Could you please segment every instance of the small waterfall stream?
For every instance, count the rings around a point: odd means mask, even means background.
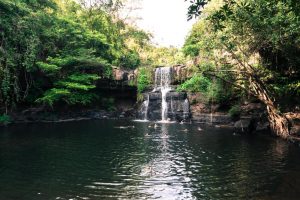
[[[144,119],[143,120],[147,121],[148,119],[148,114],[149,100],[149,93],[147,96],[147,101],[146,99],[143,103],[144,107]]]
[[[157,68],[155,72],[155,87],[154,89],[155,91],[160,90],[162,95],[161,110],[161,119],[163,122],[168,121],[168,107],[167,96],[168,92],[170,92],[172,88],[171,89],[172,73],[171,75],[172,68],[170,67],[164,67],[160,68]]]
[[[144,98],[146,99],[143,103],[141,108],[140,115],[143,120],[141,121],[154,120],[158,120],[162,122],[177,121],[185,121],[191,118],[190,111],[189,102],[187,98],[187,94],[184,92],[177,92],[173,89],[171,85],[173,81],[173,67],[161,67],[155,69],[154,85],[154,89],[150,92],[144,94]]]
[[[189,115],[190,114],[189,103],[188,99],[186,98],[183,103],[183,118],[187,118]]]

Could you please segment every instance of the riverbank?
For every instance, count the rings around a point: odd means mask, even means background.
[[[240,116],[236,117],[232,116],[228,112],[220,110],[219,105],[210,106],[199,103],[193,103],[190,108],[192,116],[191,122],[197,124],[206,124],[211,125],[217,128],[228,127],[234,128],[236,133],[247,134],[266,133],[270,132],[269,124],[266,112],[262,104],[258,103],[248,103],[241,106],[241,111]],[[67,108],[58,110],[46,109],[42,107],[34,107],[9,114],[10,118],[9,126],[21,123],[36,123],[40,122],[47,123],[59,123],[75,121],[110,119],[127,119],[132,120],[137,118],[138,114],[138,104],[133,105],[129,103],[125,104],[119,104],[113,110],[108,110],[97,108],[75,108],[71,109]],[[300,144],[300,113],[293,113],[286,113],[286,117],[289,119],[291,126],[291,135],[287,139],[291,142]],[[5,124],[0,124],[1,127]]]
[[[99,119],[136,119],[138,115],[138,108],[137,104],[132,107],[123,105],[118,107],[118,109],[111,110],[107,110],[96,108],[67,109],[57,110],[45,109],[41,107],[36,107],[30,108],[17,112],[9,113],[10,119],[9,124],[24,123],[47,122],[60,122],[77,121]],[[241,107],[242,111],[240,117],[233,117],[227,112],[218,111],[217,104],[210,113],[207,105],[201,104],[192,104],[190,109],[192,115],[191,122],[195,123],[210,124],[218,126],[225,126],[234,127],[237,132],[250,133],[254,132],[269,131],[269,123],[267,119],[267,116],[261,104],[257,103],[251,103]],[[291,132],[293,136],[300,136],[300,113],[285,113],[291,124]]]
[[[208,105],[197,101],[198,96],[194,94],[189,94],[189,98],[191,102],[191,112],[193,117],[193,121],[197,123],[203,123],[214,124],[217,126],[225,126],[234,127],[235,131],[241,133],[252,133],[271,132],[270,128],[270,124],[268,120],[268,115],[265,107],[262,103],[256,102],[247,101],[239,105],[239,109],[234,112],[230,111],[226,106],[218,104],[212,105]],[[300,112],[288,112],[282,114],[288,119],[290,126],[290,136],[286,139],[290,142],[300,144]]]
[[[54,123],[76,121],[88,120],[101,119],[135,119],[136,113],[136,109],[132,108],[133,109],[112,110],[96,109],[91,109],[69,110],[64,110],[56,111],[46,110],[42,108],[31,108],[18,112],[10,113],[9,115],[10,119],[9,122],[0,124],[2,126],[10,124],[11,125],[21,123],[35,123],[39,122],[50,123]]]

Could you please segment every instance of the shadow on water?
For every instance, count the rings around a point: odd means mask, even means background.
[[[22,124],[0,129],[0,194],[1,200],[21,199],[25,200],[44,199],[298,199],[299,194],[300,162],[298,147],[289,144],[281,140],[262,135],[258,136],[235,135],[231,129],[206,127],[202,125],[192,124],[168,124],[149,122],[142,123],[123,120],[103,120],[101,121],[92,121],[40,124]]]

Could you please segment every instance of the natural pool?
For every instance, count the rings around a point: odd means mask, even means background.
[[[217,128],[196,124],[158,124],[155,128],[153,122],[143,123],[121,120],[104,120],[100,121],[88,121],[60,123],[19,124],[6,128],[0,128],[0,200],[92,199],[191,199],[300,199],[300,148],[287,142],[264,135],[250,136],[234,134],[233,129]],[[200,126],[203,130],[199,131]]]

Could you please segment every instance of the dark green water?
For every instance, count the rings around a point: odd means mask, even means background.
[[[155,129],[152,123],[143,123],[113,120],[92,121],[46,124],[35,124],[19,125],[0,129],[0,200],[94,199],[221,199],[300,199],[300,148],[269,136],[244,136],[233,134],[233,130],[202,127],[204,131],[197,131],[199,125],[161,124]],[[126,129],[116,128],[121,126],[135,126]]]

